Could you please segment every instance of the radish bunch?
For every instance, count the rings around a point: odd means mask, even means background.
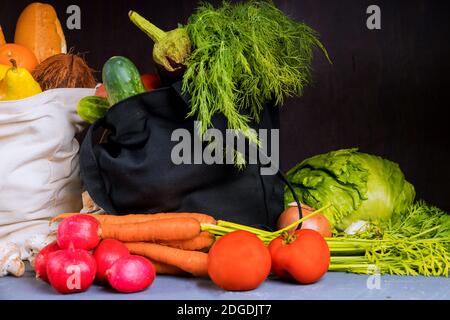
[[[119,241],[110,239],[101,240],[100,236],[101,232],[100,224],[95,218],[84,215],[75,215],[63,220],[58,227],[57,240],[41,250],[36,257],[35,264],[35,271],[37,277],[49,283],[57,291],[64,294],[82,292],[87,290],[95,280],[100,285],[109,285],[119,292],[130,293],[144,290],[152,284],[156,275],[155,268],[149,260],[139,256],[131,255],[125,245]],[[89,250],[95,250],[92,255]]]

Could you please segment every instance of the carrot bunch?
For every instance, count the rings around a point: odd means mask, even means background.
[[[207,251],[215,241],[215,237],[207,231],[202,231],[202,225],[217,225],[216,219],[208,215],[197,213],[159,213],[157,214],[134,214],[122,216],[108,215],[90,215],[98,220],[101,226],[101,238],[106,239],[114,239],[124,242],[132,254],[143,256],[151,260],[159,274],[184,275],[192,275],[198,277],[207,277]],[[52,223],[80,213],[66,213],[51,219]]]

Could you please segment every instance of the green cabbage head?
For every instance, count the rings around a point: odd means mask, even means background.
[[[324,212],[332,225],[338,230],[342,231],[355,221],[362,220],[374,222],[388,220],[393,214],[405,211],[407,207],[413,203],[415,196],[414,186],[408,182],[397,164],[377,156],[361,153],[356,149],[344,149],[324,154],[315,156],[300,163],[288,172],[288,180],[292,183],[300,201],[314,208],[320,208],[329,204],[333,205]],[[285,205],[294,201],[290,192],[286,189],[285,196]]]

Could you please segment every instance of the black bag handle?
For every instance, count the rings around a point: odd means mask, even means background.
[[[287,178],[285,174],[280,170],[282,169],[278,169],[276,174],[277,178],[281,180],[287,187],[292,195],[294,200],[296,203],[299,210],[299,218],[301,219],[303,215],[302,212],[302,207],[294,188]],[[268,159],[268,157],[266,153],[257,145],[250,142],[249,141],[249,145],[255,147],[259,154],[263,156],[267,159]],[[261,169],[262,168],[262,164],[258,156],[258,164],[260,168]],[[302,224],[302,221],[297,227],[297,229],[301,228]],[[246,155],[248,158],[248,152],[246,149]],[[261,170],[260,171],[260,177],[261,175]]]

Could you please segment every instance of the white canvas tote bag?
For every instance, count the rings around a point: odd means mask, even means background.
[[[48,219],[58,214],[66,212],[77,212],[82,208],[81,186],[78,158],[79,144],[74,136],[83,129],[83,123],[76,113],[76,106],[79,100],[85,96],[94,95],[95,89],[54,89],[26,99],[14,101],[0,101],[0,244],[4,241],[11,241],[21,246],[30,237],[49,232]]]

